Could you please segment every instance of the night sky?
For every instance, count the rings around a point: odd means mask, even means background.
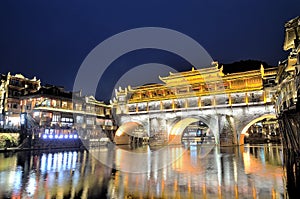
[[[45,1],[19,0],[11,1],[7,0],[0,3],[0,73],[5,73],[9,71],[13,74],[20,73],[30,78],[36,76],[44,83],[64,86],[68,90],[72,90],[75,77],[78,69],[89,52],[100,43],[111,36],[129,29],[141,27],[162,27],[172,29],[188,35],[200,43],[215,60],[221,63],[230,63],[235,61],[251,59],[264,61],[272,65],[277,65],[278,61],[286,59],[287,53],[283,51],[284,29],[284,23],[300,14],[300,0],[259,1],[255,0],[248,1],[244,0],[186,1],[175,0],[171,1],[156,0],[142,1],[113,1],[57,0]],[[157,50],[141,50],[124,55],[116,60],[105,73],[105,78],[101,79],[96,96],[99,100],[106,100],[110,98],[113,87],[120,77],[128,70],[138,65],[154,62],[170,66],[180,71],[187,70],[191,67],[186,61],[173,54]]]

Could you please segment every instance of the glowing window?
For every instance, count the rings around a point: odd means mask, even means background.
[[[68,102],[64,101],[62,103],[62,108],[67,108],[67,103]]]

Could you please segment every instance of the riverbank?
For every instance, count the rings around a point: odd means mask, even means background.
[[[0,152],[16,152],[20,151],[37,150],[44,150],[63,149],[83,149],[85,148],[84,145],[80,139],[59,139],[55,140],[45,139],[34,139],[32,140],[26,140],[22,145],[18,146],[10,146],[0,147]]]
[[[55,150],[53,151],[60,150],[83,150],[86,148],[83,146],[79,147],[64,147],[48,148],[22,148],[16,147],[4,148],[0,148],[0,153],[14,152],[31,151],[47,151],[52,150],[50,151]]]
[[[17,147],[18,145],[19,137],[19,133],[15,132],[0,132],[0,148],[4,148]]]
[[[36,150],[73,150],[73,149],[77,150],[86,149],[104,146],[106,146],[111,142],[107,139],[92,139],[86,140],[77,138],[75,139],[39,139],[25,140],[22,145],[20,145],[17,147],[0,147],[0,153],[11,152],[25,151]]]

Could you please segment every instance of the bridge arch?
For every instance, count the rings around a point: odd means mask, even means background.
[[[263,114],[265,115],[261,115],[261,116],[256,118],[252,120],[243,127],[239,136],[239,144],[242,145],[244,144],[244,140],[247,130],[254,124],[264,119],[275,119],[277,118],[275,114]]]
[[[168,133],[168,140],[169,138],[168,144],[181,144],[181,142],[184,131],[190,124],[201,121],[207,125],[213,133],[215,136],[216,139],[216,133],[214,129],[212,128],[211,127],[211,121],[208,119],[197,116],[193,117],[189,117],[178,120],[176,120],[169,130]]]
[[[122,124],[117,130],[115,134],[114,139],[115,144],[128,144],[130,140],[130,136],[135,130],[136,129],[141,126],[144,126],[143,123],[142,123],[138,121],[130,121]]]

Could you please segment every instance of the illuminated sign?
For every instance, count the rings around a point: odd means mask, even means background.
[[[20,121],[21,125],[25,125],[26,123],[26,113],[21,113],[20,116]]]

